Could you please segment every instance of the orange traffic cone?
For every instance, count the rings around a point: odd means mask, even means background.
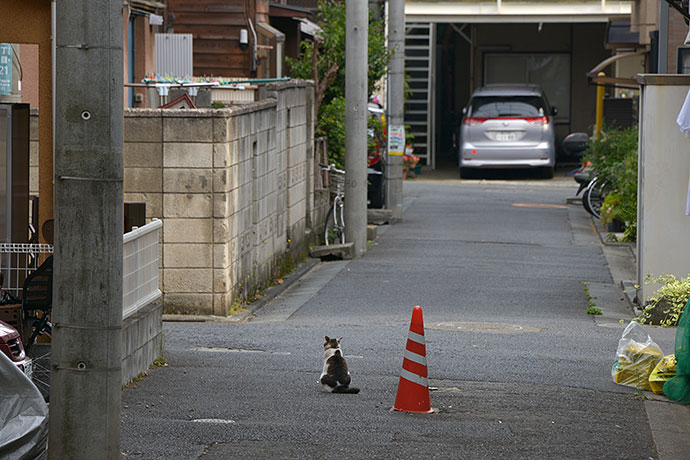
[[[430,406],[430,400],[428,384],[428,376],[426,358],[423,318],[421,306],[415,306],[413,311],[399,383],[394,409],[400,411],[423,413],[432,413],[433,411]]]

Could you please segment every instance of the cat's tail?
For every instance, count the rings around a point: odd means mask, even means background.
[[[333,393],[356,394],[359,393],[360,389],[355,387],[343,386],[338,386],[334,388]]]

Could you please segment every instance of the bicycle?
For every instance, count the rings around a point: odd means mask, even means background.
[[[344,200],[345,171],[336,168],[335,164],[326,165],[320,164],[322,170],[327,171],[329,175],[329,189],[334,196],[332,205],[328,212],[324,222],[324,245],[339,244],[345,244]]]
[[[608,188],[606,182],[599,179],[598,175],[592,175],[591,167],[591,163],[587,162],[572,173],[575,180],[579,185],[576,197],[582,192],[582,202],[584,209],[596,219],[600,219],[601,208],[605,197],[608,192]]]
[[[595,175],[584,190],[582,200],[584,208],[596,219],[600,219],[601,210],[602,204],[608,191],[606,185],[606,181],[602,181]]]

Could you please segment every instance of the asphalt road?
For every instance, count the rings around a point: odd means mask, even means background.
[[[383,458],[388,459],[438,458],[497,459],[658,459],[642,398],[637,390],[612,383],[610,369],[623,326],[617,320],[629,320],[634,314],[624,305],[607,305],[608,322],[586,315],[587,301],[583,281],[614,293],[615,287],[601,247],[580,206],[565,204],[575,191],[575,182],[552,180],[406,181],[404,221],[386,229],[363,259],[320,264],[246,323],[165,323],[165,367],[152,370],[136,387],[123,392],[122,443],[123,459]],[[392,412],[412,308],[417,304],[423,307],[431,391],[432,415]],[[321,371],[323,335],[344,336],[342,344],[359,395],[337,395],[323,392],[317,381]],[[665,353],[673,352],[667,335],[661,345]]]

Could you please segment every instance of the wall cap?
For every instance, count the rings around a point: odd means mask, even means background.
[[[164,118],[228,118],[249,113],[257,112],[276,107],[278,103],[277,99],[269,98],[260,101],[232,106],[220,109],[209,109],[205,108],[189,109],[161,109],[139,108],[128,108],[123,111],[126,118],[155,118],[159,117]]]
[[[638,83],[642,85],[669,86],[690,86],[690,75],[686,74],[638,74],[637,79]]]

